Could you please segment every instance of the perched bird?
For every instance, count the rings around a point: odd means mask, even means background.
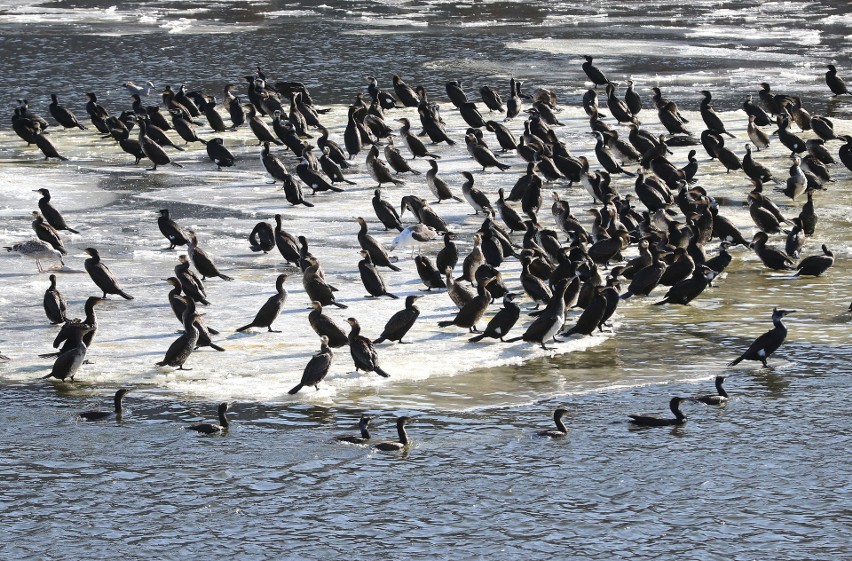
[[[198,246],[196,234],[193,230],[188,230],[189,238],[187,252],[194,266],[202,274],[202,281],[210,277],[218,277],[227,281],[233,280],[232,277],[225,275],[219,271],[211,255],[203,249]]]
[[[848,94],[849,92],[843,79],[837,75],[836,67],[832,64],[827,65],[828,70],[825,75],[825,80],[827,85],[834,95],[835,97],[839,95]]]
[[[196,322],[199,316],[196,311],[196,306],[194,300],[190,298],[185,299],[186,306],[183,313],[182,320],[184,331],[168,348],[162,361],[156,363],[156,365],[162,367],[167,366],[172,367],[176,367],[180,370],[192,370],[183,367],[186,361],[194,350],[196,349],[200,333],[196,326]]]
[[[327,375],[333,360],[333,353],[329,345],[329,341],[327,336],[323,335],[321,338],[321,347],[319,352],[312,357],[304,369],[301,381],[287,393],[291,395],[298,393],[304,386],[312,386],[319,390],[318,385]]]
[[[88,348],[83,341],[84,336],[89,332],[93,330],[93,326],[81,324],[78,329],[71,331],[68,339],[63,347],[64,350],[59,353],[54,363],[50,373],[41,378],[45,379],[53,377],[63,381],[67,378],[73,382],[76,374],[80,367],[85,361]]]
[[[84,421],[98,421],[113,418],[113,417],[120,421],[122,418],[123,411],[122,404],[123,399],[130,390],[126,388],[121,388],[115,392],[113,401],[114,405],[114,411],[101,411],[103,410],[86,411],[79,413],[78,418]]]
[[[227,432],[229,428],[229,421],[226,414],[229,408],[228,403],[221,403],[217,409],[219,424],[207,423],[199,423],[188,426],[186,430],[192,430],[202,434],[212,435],[215,434],[221,434]]]
[[[27,241],[15,244],[11,246],[4,246],[7,251],[31,258],[36,261],[38,272],[45,272],[41,264],[41,260],[52,259],[58,259],[64,268],[64,262],[62,253],[53,248],[51,244],[38,239],[32,239]]]
[[[276,280],[276,287],[277,293],[269,298],[260,309],[252,322],[237,329],[236,331],[241,332],[253,327],[266,327],[269,332],[281,332],[272,329],[272,325],[281,313],[288,294],[283,285],[289,275],[286,274],[279,274]]]
[[[66,313],[67,309],[66,300],[56,286],[56,275],[52,274],[49,277],[50,284],[49,288],[45,291],[43,302],[44,311],[51,324],[59,324],[67,321]]]
[[[508,291],[503,297],[503,308],[494,315],[486,326],[483,332],[469,339],[469,342],[478,342],[487,337],[500,339],[501,342],[518,321],[520,314],[520,309],[518,305],[514,303],[516,295]]]
[[[728,366],[734,366],[743,360],[758,360],[762,362],[763,367],[767,367],[767,360],[780,346],[786,338],[788,331],[782,320],[786,316],[796,311],[773,308],[772,316],[773,328],[756,339],[743,354],[728,364]]]
[[[314,301],[312,304],[312,310],[308,315],[309,322],[312,328],[319,336],[327,338],[329,346],[336,348],[342,347],[348,344],[348,338],[346,334],[331,317],[323,314],[322,305],[318,302]]]
[[[169,241],[170,245],[169,250],[173,250],[177,246],[187,245],[190,237],[187,231],[170,218],[170,214],[168,209],[161,209],[157,221],[159,229],[163,235]]]
[[[67,255],[67,251],[61,238],[57,230],[50,225],[44,218],[39,211],[33,211],[32,215],[34,219],[32,222],[32,227],[38,238],[43,241],[49,244],[63,255]]]
[[[59,104],[57,94],[51,94],[52,103],[49,106],[50,115],[65,129],[74,128],[78,128],[85,131],[87,128],[79,122],[73,112]]]
[[[670,409],[676,418],[662,418],[653,416],[639,415],[632,414],[628,416],[631,418],[630,423],[639,426],[649,427],[672,426],[677,426],[682,425],[686,422],[687,418],[680,410],[679,406],[681,402],[688,398],[674,397],[670,401]]]
[[[474,177],[470,172],[464,171],[460,174],[466,179],[462,186],[462,193],[464,197],[474,210],[476,216],[481,212],[487,215],[494,211],[488,198],[485,193],[474,186]]]
[[[563,408],[559,408],[554,411],[553,419],[557,429],[545,429],[535,432],[538,436],[550,438],[554,439],[563,437],[567,435],[568,430],[561,418],[567,413],[567,410]]]
[[[107,294],[116,294],[127,300],[131,300],[135,298],[126,293],[121,287],[113,274],[106,264],[102,263],[99,253],[95,248],[87,248],[84,250],[90,257],[84,261],[84,267],[87,272],[93,281],[103,293],[103,298],[107,298]]]
[[[401,344],[406,343],[402,340],[420,315],[420,310],[415,303],[420,296],[416,295],[408,295],[405,301],[405,308],[395,313],[387,322],[382,333],[379,338],[373,341],[374,345],[386,341],[397,341]]]
[[[368,373],[374,371],[379,375],[386,378],[390,375],[378,366],[378,355],[370,339],[360,335],[360,326],[356,318],[348,318],[347,321],[350,325],[351,329],[348,337],[349,341],[350,352],[356,368],[356,372],[363,370]]]
[[[583,70],[591,82],[594,84],[595,88],[600,85],[605,85],[609,84],[609,81],[601,70],[593,65],[593,56],[584,55],[585,61],[582,65]]]
[[[43,217],[51,227],[58,231],[65,230],[75,234],[80,233],[67,225],[62,215],[51,203],[51,195],[49,190],[45,188],[41,188],[33,191],[39,193],[43,196],[38,202],[39,209]]]
[[[362,259],[358,264],[361,281],[368,293],[368,297],[374,297],[387,296],[393,299],[398,299],[398,296],[387,291],[386,285],[383,278],[373,263],[369,252],[362,249],[360,252]]]
[[[234,156],[224,145],[223,139],[218,137],[209,140],[206,144],[206,149],[208,156],[213,163],[217,165],[217,169],[220,170],[224,167],[230,167],[234,166],[236,160]]]

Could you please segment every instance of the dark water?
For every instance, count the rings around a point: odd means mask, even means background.
[[[22,195],[42,180],[87,197],[77,216],[137,287],[156,294],[141,296],[136,311],[110,303],[101,316],[98,358],[76,385],[43,382],[44,363],[28,356],[54,334],[44,325],[39,300],[44,282],[27,261],[3,258],[0,350],[16,359],[0,366],[0,416],[6,428],[0,442],[0,490],[7,536],[0,549],[8,559],[69,559],[82,557],[292,559],[344,558],[539,559],[560,555],[575,559],[839,559],[849,554],[849,409],[843,397],[850,392],[849,255],[850,172],[836,167],[837,181],[818,200],[821,224],[808,252],[829,242],[839,259],[828,276],[806,280],[767,272],[749,251],[738,249],[728,276],[690,308],[671,310],[632,300],[619,308],[615,334],[558,357],[527,353],[522,365],[428,374],[401,372],[385,385],[335,378],[331,393],[286,400],[277,389],[298,374],[265,367],[258,357],[285,352],[260,336],[233,340],[225,357],[200,353],[194,374],[180,375],[151,371],[177,324],[161,322],[162,286],[155,284],[173,260],[133,248],[133,243],[154,248],[163,241],[145,225],[149,212],[168,204],[213,238],[209,243],[237,264],[249,261],[232,247],[245,227],[281,205],[263,193],[256,160],[221,180],[199,156],[189,161],[187,176],[107,169],[116,156],[81,133],[67,150],[84,163],[77,168],[37,167],[5,124],[0,139],[0,202],[4,244],[29,234],[28,205]],[[830,99],[823,81],[824,63],[833,62],[850,77],[849,26],[852,14],[847,2],[679,2],[559,4],[492,2],[401,4],[333,1],[319,7],[299,2],[193,3],[151,3],[67,2],[0,8],[0,68],[8,110],[22,96],[43,114],[52,91],[83,116],[82,93],[93,90],[113,109],[127,104],[121,82],[150,80],[218,93],[260,64],[271,77],[304,81],[323,106],[347,105],[373,74],[388,88],[393,72],[427,89],[449,111],[441,84],[460,77],[470,93],[486,82],[505,88],[510,74],[557,92],[571,122],[565,133],[579,150],[591,148],[576,107],[585,88],[580,56],[591,53],[609,75],[659,87],[689,110],[697,108],[697,89],[713,89],[717,111],[733,111],[761,80],[799,95],[812,112],[834,116],[837,129],[851,132],[849,99]],[[730,404],[718,409],[687,403],[685,427],[630,430],[625,415],[645,411],[665,414],[669,397],[708,392],[717,373],[729,374]],[[334,443],[335,434],[354,433],[362,410],[379,415],[375,436],[392,439],[395,415],[412,415],[413,447],[403,456]],[[775,305],[799,309],[788,321],[791,336],[766,369],[724,367],[768,325]],[[105,404],[117,384],[133,385],[123,423],[80,424],[75,413]],[[217,400],[234,398],[232,431],[226,437],[200,438],[181,429],[188,422],[211,418]],[[748,183],[711,167],[701,184],[721,197],[744,198]],[[569,438],[552,442],[532,436],[558,406],[568,407]],[[266,296],[269,282],[244,275],[250,294],[221,304],[229,312]],[[417,346],[398,363],[454,361]],[[342,210],[317,207],[312,227],[329,234],[322,222]],[[787,164],[781,149],[766,156],[780,176]],[[584,191],[567,194],[579,210],[588,205]],[[743,140],[743,114],[726,113]],[[749,228],[746,210],[729,208],[739,225]],[[130,240],[123,244],[109,237],[115,223]],[[255,158],[256,150],[243,135],[239,149]],[[802,201],[782,201],[785,211],[794,216]],[[127,341],[152,345],[144,357]],[[63,274],[65,286],[84,282]],[[361,189],[362,208],[372,189]]]

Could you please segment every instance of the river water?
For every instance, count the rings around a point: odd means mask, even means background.
[[[84,247],[96,247],[135,301],[109,299],[98,307],[99,330],[75,383],[41,381],[51,364],[35,355],[48,351],[57,328],[47,325],[40,302],[48,282],[28,258],[0,255],[0,351],[12,359],[0,365],[0,414],[6,429],[0,443],[0,487],[6,538],[0,546],[4,559],[64,559],[108,555],[131,559],[231,556],[242,559],[376,558],[381,559],[539,559],[561,555],[576,559],[836,559],[848,555],[850,536],[849,410],[843,397],[850,392],[849,262],[852,173],[839,165],[831,171],[837,181],[815,195],[819,224],[803,255],[829,245],[838,259],[825,276],[802,278],[765,269],[752,251],[735,247],[728,273],[688,307],[652,306],[665,292],[621,303],[610,331],[586,338],[573,337],[548,352],[520,342],[468,344],[465,329],[437,327],[455,308],[441,291],[418,300],[423,313],[404,344],[379,344],[380,361],[392,378],[354,373],[347,348],[337,349],[330,374],[319,390],[286,395],[319,345],[306,320],[308,303],[296,273],[287,282],[288,300],[274,332],[234,333],[273,291],[275,276],[289,270],[277,254],[252,254],[245,239],[255,223],[281,212],[287,231],[307,236],[348,310],[325,310],[340,323],[352,315],[373,339],[402,301],[364,299],[357,272],[357,216],[367,217],[373,235],[388,245],[394,236],[379,229],[369,202],[375,186],[359,154],[346,193],[315,195],[315,208],[291,207],[262,171],[254,139],[246,129],[220,134],[240,162],[220,173],[197,145],[172,156],[185,167],[146,171],[92,131],[51,131],[51,139],[69,162],[44,162],[13,133],[6,120],[0,131],[0,241],[4,246],[30,238],[36,188],[48,187],[77,235],[63,235],[70,252],[57,276],[74,318],[95,289],[82,267]],[[541,4],[510,2],[224,2],[112,4],[93,2],[9,2],[0,7],[0,68],[9,116],[19,97],[45,117],[52,92],[86,124],[83,93],[93,91],[113,113],[130,107],[122,82],[186,85],[216,95],[260,64],[272,79],[300,80],[309,87],[333,138],[341,143],[347,106],[372,74],[389,90],[393,73],[427,88],[459,146],[436,146],[441,174],[460,196],[460,171],[473,171],[477,185],[494,198],[499,187],[509,190],[526,166],[516,155],[504,156],[511,170],[480,173],[461,145],[464,123],[445,97],[443,83],[458,78],[472,99],[482,84],[507,92],[510,75],[525,80],[524,91],[552,88],[560,101],[560,139],[597,166],[580,97],[587,90],[581,56],[590,53],[613,80],[633,79],[645,102],[642,126],[661,133],[648,90],[659,85],[701,131],[697,90],[708,89],[734,138],[728,144],[741,156],[746,139],[742,98],[765,80],[780,92],[795,93],[812,113],[833,117],[837,132],[852,133],[852,101],[830,96],[822,77],[829,61],[852,79],[848,38],[852,13],[846,2],[643,2],[640,15],[636,3]],[[235,281],[208,281],[211,305],[203,310],[225,352],[202,350],[190,356],[187,372],[155,368],[179,327],[167,305],[168,277],[182,251],[166,251],[155,221],[160,207],[199,233],[200,243]],[[755,228],[743,203],[751,185],[741,172],[728,173],[699,148],[699,184],[723,203],[720,211],[749,236]],[[670,397],[710,393],[715,375],[726,374],[731,401],[720,409],[685,402],[686,426],[633,430],[626,415],[646,411],[666,415]],[[411,448],[391,455],[333,441],[336,434],[354,433],[363,412],[375,415],[374,439],[392,439],[397,415],[410,415]],[[725,366],[765,330],[774,306],[790,309],[788,339],[764,370],[749,362]],[[433,205],[459,235],[460,254],[466,255],[480,220],[465,202]],[[123,422],[82,423],[76,412],[108,406],[116,387],[131,387]],[[223,437],[200,437],[183,429],[189,422],[213,418],[219,401],[231,402],[232,429]],[[383,273],[399,296],[423,293],[408,249],[397,249],[399,273]],[[588,227],[589,198],[582,188],[560,182],[547,187],[560,195]],[[567,408],[568,437],[554,442],[534,436],[559,406]],[[787,177],[788,154],[777,142],[756,156],[780,178]],[[383,190],[394,204],[406,193],[429,197],[423,177],[406,177],[406,185]],[[795,216],[803,203],[766,188],[786,216]],[[501,266],[509,286],[519,289],[517,260]],[[675,148],[672,161],[684,166],[688,148]],[[622,194],[632,190],[632,179],[614,179]],[[415,109],[388,112],[418,122]],[[422,248],[433,259],[439,242]],[[508,123],[519,134],[522,120]]]

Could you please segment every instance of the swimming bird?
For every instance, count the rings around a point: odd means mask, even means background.
[[[729,367],[736,365],[743,360],[760,360],[763,366],[768,368],[767,359],[779,348],[786,338],[788,331],[782,320],[785,316],[795,312],[795,310],[787,310],[774,308],[772,315],[773,328],[756,339],[743,354],[728,364]]]
[[[207,423],[199,423],[187,426],[187,430],[192,430],[200,433],[209,435],[226,433],[229,429],[229,421],[226,415],[229,408],[229,403],[221,403],[217,409],[219,424]]]
[[[839,95],[848,94],[849,92],[843,79],[837,75],[836,67],[832,64],[827,65],[828,70],[825,75],[825,80],[827,85],[834,95],[835,97]]]
[[[151,91],[155,86],[152,81],[146,81],[145,86],[140,86],[136,84],[132,81],[128,81],[121,85],[126,89],[128,93],[132,95],[136,95],[145,96],[150,95]]]
[[[630,423],[638,426],[649,427],[674,426],[683,425],[687,420],[686,416],[682,413],[679,407],[680,403],[688,398],[674,397],[670,401],[670,409],[676,418],[662,418],[653,416],[629,414],[630,419]]]
[[[119,421],[121,420],[123,411],[122,404],[123,399],[130,390],[126,388],[121,388],[115,392],[113,401],[114,405],[114,411],[103,411],[99,410],[89,411],[85,411],[78,414],[78,419],[85,421],[96,421],[103,420],[115,417]]]
[[[94,248],[87,248],[84,250],[90,257],[84,261],[84,267],[94,283],[103,293],[103,298],[107,298],[107,294],[116,294],[127,300],[131,300],[135,298],[129,295],[121,288],[117,280],[107,265],[102,262],[98,251]]]
[[[312,356],[305,368],[300,382],[288,392],[291,396],[297,393],[305,386],[312,386],[319,390],[318,385],[327,375],[333,360],[333,352],[329,346],[329,338],[323,335],[321,338],[321,347],[319,352]]]
[[[373,418],[362,414],[359,420],[359,428],[360,436],[345,435],[336,437],[336,441],[353,444],[366,444],[371,438],[368,428]]]
[[[834,254],[824,243],[821,248],[824,254],[820,255],[814,255],[806,257],[800,261],[796,268],[797,270],[796,275],[802,275],[819,276],[834,264]]]
[[[66,300],[56,286],[56,275],[52,274],[49,277],[50,284],[49,288],[45,291],[43,302],[44,311],[51,324],[59,324],[67,321],[66,313],[67,309]]]
[[[363,370],[368,373],[374,371],[379,375],[386,378],[391,376],[381,368],[378,363],[378,355],[370,339],[361,335],[359,322],[354,318],[351,317],[346,320],[352,326],[348,336],[349,342],[350,352],[357,372]]]
[[[414,324],[420,314],[420,310],[415,303],[420,296],[416,295],[408,295],[405,301],[405,308],[395,313],[387,322],[380,337],[373,341],[374,345],[387,341],[397,341],[401,344],[406,343],[402,340]]]
[[[279,274],[276,280],[276,295],[271,296],[263,305],[257,313],[253,321],[250,323],[237,329],[236,332],[241,332],[253,327],[266,327],[269,332],[281,332],[272,329],[272,324],[276,321],[282,310],[288,295],[287,291],[283,285],[289,275],[285,274]]]
[[[397,451],[406,449],[410,443],[405,428],[412,420],[410,417],[405,416],[397,419],[396,423],[399,440],[396,442],[392,441],[380,442],[373,445],[373,448],[380,451]]]
[[[703,403],[707,405],[711,405],[718,406],[724,404],[728,401],[729,397],[723,386],[724,381],[726,380],[726,376],[716,376],[715,379],[716,394],[709,394],[690,398],[691,401]]]
[[[41,264],[41,260],[50,259],[54,258],[60,260],[61,265],[64,267],[63,255],[48,243],[38,239],[32,239],[27,241],[18,243],[11,246],[4,246],[7,251],[20,254],[20,255],[32,258],[36,261],[38,272],[45,272]]]
[[[554,411],[553,418],[554,422],[557,428],[555,429],[545,429],[535,432],[538,436],[550,438],[554,439],[561,438],[567,435],[568,430],[562,419],[565,414],[567,414],[567,410],[563,408],[558,408]]]

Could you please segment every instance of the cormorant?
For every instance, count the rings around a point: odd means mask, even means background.
[[[638,415],[632,414],[628,416],[632,419],[629,422],[636,425],[647,427],[674,426],[683,425],[687,419],[685,415],[681,412],[679,406],[681,402],[688,398],[674,397],[670,401],[670,408],[675,417],[674,419],[670,418],[663,418],[652,416]]]
[[[360,436],[345,435],[336,437],[336,441],[353,444],[367,444],[371,437],[368,428],[373,418],[362,414],[358,424],[359,426]]]
[[[373,448],[380,451],[397,451],[405,449],[410,443],[405,428],[412,420],[410,417],[405,416],[397,419],[398,442],[391,441],[381,442],[374,444]]]
[[[559,408],[554,411],[553,418],[555,424],[557,428],[555,429],[548,429],[540,430],[535,433],[539,436],[556,439],[557,438],[561,438],[567,435],[568,430],[563,421],[562,422],[562,417],[567,414],[567,410],[563,408]]]
[[[229,423],[226,414],[229,408],[228,403],[221,403],[218,407],[217,411],[218,413],[219,424],[207,423],[199,423],[188,426],[186,430],[192,430],[204,434],[212,435],[213,434],[221,434],[227,432],[229,428]]]
[[[794,312],[796,310],[780,310],[774,307],[772,315],[773,328],[756,339],[743,354],[728,364],[728,366],[734,366],[743,360],[758,360],[762,362],[763,367],[767,367],[767,360],[780,346],[786,338],[788,331],[782,320],[785,316]]]
[[[313,386],[318,390],[318,385],[327,375],[333,359],[333,352],[329,346],[329,339],[324,334],[321,338],[321,347],[319,352],[312,357],[304,369],[301,381],[287,393],[291,395],[298,393],[304,386]]]
[[[486,326],[483,332],[469,339],[469,342],[478,342],[486,337],[497,338],[504,342],[504,338],[518,321],[520,314],[520,309],[518,305],[513,302],[516,295],[510,292],[506,292],[503,297],[503,308],[494,315]]]
[[[90,257],[84,261],[84,268],[90,276],[93,281],[103,293],[103,298],[107,298],[107,294],[116,294],[128,300],[135,299],[121,288],[116,278],[110,270],[101,260],[98,251],[93,248],[87,248],[84,250]]]
[[[241,332],[253,327],[266,327],[269,332],[281,332],[272,329],[272,324],[276,321],[282,310],[288,294],[283,285],[287,278],[288,274],[279,274],[276,280],[276,286],[277,294],[270,297],[263,305],[257,313],[253,321],[250,323],[235,330]]]
[[[52,273],[49,277],[50,284],[49,288],[45,291],[43,302],[44,311],[51,324],[59,324],[67,321],[66,313],[67,307],[66,301],[64,297],[56,287],[56,276]]]
[[[360,326],[357,319],[349,317],[346,321],[352,326],[348,336],[350,351],[357,372],[363,370],[368,373],[374,371],[379,375],[386,378],[391,376],[378,366],[378,355],[371,341],[360,334]]]
[[[415,322],[420,314],[420,309],[415,305],[415,301],[421,296],[415,295],[410,295],[406,297],[404,309],[397,312],[388,320],[380,337],[373,342],[375,345],[385,341],[397,341],[401,344],[405,343],[403,339]]]
[[[79,413],[78,418],[84,421],[97,421],[107,419],[114,417],[120,421],[122,417],[122,401],[124,397],[130,390],[125,388],[121,388],[114,394],[114,411],[103,411],[99,410],[91,411],[86,411]]]
[[[726,378],[725,376],[715,376],[715,386],[718,394],[708,394],[691,398],[691,401],[703,403],[707,405],[714,405],[716,406],[721,405],[727,402],[729,398],[728,393],[723,389],[723,384]]]

